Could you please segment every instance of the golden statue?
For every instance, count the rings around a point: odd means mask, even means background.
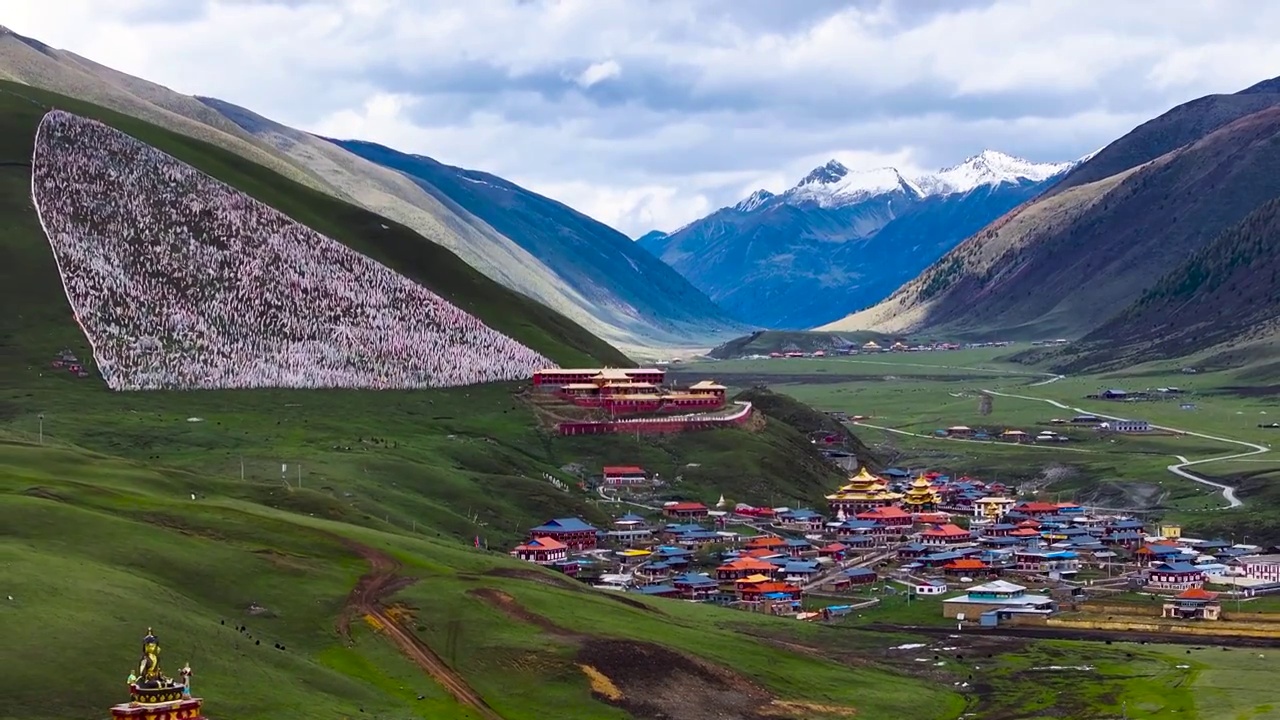
[[[165,676],[160,669],[158,659],[160,652],[159,641],[150,627],[143,641],[142,655],[134,672],[129,675],[128,686],[131,697],[131,702],[117,705],[111,709],[113,720],[204,720],[201,713],[202,699],[193,696],[191,692],[191,681],[192,671],[188,662],[180,671],[180,681]]]
[[[151,628],[148,628],[146,636],[143,641],[143,654],[139,666],[136,685],[143,688],[154,688],[173,684],[172,680],[164,676],[160,671],[158,664],[158,656],[160,652],[158,641]]]

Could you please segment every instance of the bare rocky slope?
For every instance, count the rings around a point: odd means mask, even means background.
[[[1143,293],[1188,257],[1264,203],[1280,195],[1280,83],[1262,83],[1237,96],[1214,96],[1216,102],[1195,101],[1162,117],[1183,117],[1184,124],[1170,121],[1156,133],[1148,122],[1101,151],[1042,197],[1011,211],[961,244],[884,301],[820,329],[845,331],[863,329],[900,333],[926,330],[970,337],[1032,338],[1053,336],[1082,337],[1139,299]],[[1154,158],[1145,157],[1169,143],[1190,140]],[[1242,106],[1261,109],[1241,115]],[[1240,103],[1222,98],[1250,98]]]
[[[0,27],[0,77],[97,104],[226,149],[309,187],[397,221],[456,254],[491,279],[543,303],[616,345],[634,348],[714,344],[722,335],[694,336],[656,327],[618,311],[626,302],[602,303],[582,292],[541,260],[470,212],[435,197],[404,175],[366,160],[328,142],[219,100],[192,97],[123,73]],[[635,272],[624,266],[619,272]],[[602,277],[606,289],[610,279]]]

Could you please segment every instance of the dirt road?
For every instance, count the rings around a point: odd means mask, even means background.
[[[371,570],[360,578],[348,597],[344,611],[338,622],[338,631],[345,638],[350,639],[350,622],[353,617],[368,615],[375,619],[401,651],[418,665],[430,676],[452,694],[458,702],[473,709],[485,720],[503,720],[464,679],[450,668],[433,650],[386,612],[382,604],[382,599],[413,583],[415,579],[396,575],[400,565],[394,558],[373,548],[345,539],[344,544],[367,561]]]

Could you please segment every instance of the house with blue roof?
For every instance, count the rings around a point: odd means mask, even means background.
[[[812,552],[814,549],[813,544],[807,540],[794,538],[787,538],[783,547],[783,551],[791,557],[797,558],[808,552]]]
[[[598,529],[578,517],[552,519],[542,525],[532,528],[529,532],[529,539],[533,540],[542,537],[548,537],[563,543],[569,548],[575,550],[590,550],[596,548],[601,533]]]
[[[776,519],[781,526],[794,530],[811,531],[821,531],[826,521],[823,515],[811,509],[795,509],[781,512],[776,515]]]
[[[784,581],[803,585],[819,575],[821,571],[820,568],[816,562],[800,562],[792,561],[782,566],[781,571]]]
[[[1161,562],[1153,566],[1147,571],[1146,586],[1151,589],[1160,590],[1174,590],[1181,591],[1196,587],[1202,587],[1206,579],[1205,572],[1186,561],[1173,561],[1169,562]]]
[[[657,597],[676,598],[680,597],[680,591],[671,584],[664,583],[658,584],[645,585],[632,589],[632,592],[651,597]]]
[[[698,601],[712,600],[718,590],[718,582],[707,574],[695,573],[685,573],[671,579],[670,584],[677,589],[683,599]]]

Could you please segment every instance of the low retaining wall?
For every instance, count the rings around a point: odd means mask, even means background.
[[[736,403],[740,408],[729,415],[694,414],[659,418],[627,419],[593,422],[563,422],[556,425],[557,431],[562,435],[637,434],[663,434],[732,427],[745,424],[753,415],[753,408],[750,402]]]
[[[1107,631],[1118,631],[1195,636],[1225,636],[1275,638],[1280,639],[1280,625],[1269,623],[1258,623],[1231,621],[1207,621],[1185,624],[1165,622],[1158,618],[1132,617],[1116,617],[1109,620],[1089,618],[1048,618],[1043,625],[1049,627]]]

